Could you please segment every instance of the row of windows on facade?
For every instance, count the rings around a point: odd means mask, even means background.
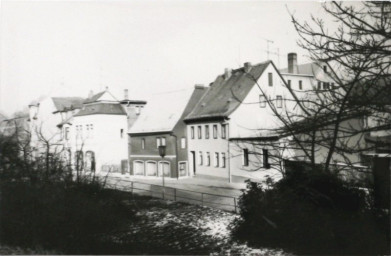
[[[263,159],[262,164],[263,162],[263,168],[269,169],[270,168],[269,157],[269,153],[267,149],[262,149],[262,155]],[[242,165],[245,166],[249,166],[249,150],[245,148],[246,149],[242,149]]]
[[[323,85],[323,90],[331,89],[335,88],[335,87],[334,83],[324,82],[318,81],[317,88],[319,90],[321,90],[322,89],[322,85]],[[299,90],[302,90],[303,89],[303,85],[302,80],[299,80],[298,86]],[[291,80],[287,80],[288,86],[290,89],[291,87]]]
[[[259,98],[259,105],[260,103],[259,107],[261,108],[265,108],[266,106],[267,101],[265,96],[264,95],[260,95]],[[283,100],[282,96],[278,95],[276,97],[276,107],[278,108],[282,108],[283,106]],[[271,101],[271,99],[268,100]]]
[[[158,148],[160,146],[166,146],[166,138],[164,137],[156,137],[156,148]],[[186,138],[182,137],[184,138],[181,138],[181,148],[184,149],[186,148]],[[141,141],[141,148],[144,149],[145,149],[145,138],[142,138]]]
[[[94,128],[93,124],[87,124],[86,127],[86,137],[84,138],[93,138],[93,134]],[[77,125],[75,126],[76,132],[76,139],[79,138],[83,138],[83,125]],[[70,132],[69,127],[64,127],[66,128],[62,129],[62,139],[68,140],[70,139],[69,132]],[[124,129],[120,129],[120,138],[124,138]]]
[[[205,139],[209,139],[210,137],[210,132],[209,125],[205,125],[204,128],[204,137]],[[222,139],[226,139],[226,125],[222,124],[221,127],[221,137]],[[216,139],[218,138],[218,125],[213,125],[213,138]],[[198,139],[202,139],[202,127],[200,124],[197,128]],[[191,126],[191,139],[194,139],[195,137],[195,127],[193,126]]]
[[[215,152],[214,155],[214,167],[218,167],[225,168],[226,166],[226,154],[224,153]],[[205,162],[204,164],[203,152],[201,151],[199,151],[199,161],[198,163],[201,167],[202,165],[209,166],[211,165],[211,161],[210,152],[206,152],[205,155]],[[221,160],[220,158],[221,156]]]

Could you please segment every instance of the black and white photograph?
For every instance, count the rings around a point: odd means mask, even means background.
[[[391,105],[391,1],[192,0],[0,0],[0,255],[235,255],[268,256],[322,255],[390,255]]]

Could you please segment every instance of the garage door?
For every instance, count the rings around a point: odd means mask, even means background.
[[[163,172],[165,177],[169,177],[170,175],[170,163],[166,162],[159,162],[159,176],[162,176],[162,170]]]
[[[132,162],[134,163],[134,175],[144,175],[144,163],[141,161],[136,161]]]
[[[147,162],[146,165],[146,175],[149,176],[157,176],[157,166],[156,162]]]

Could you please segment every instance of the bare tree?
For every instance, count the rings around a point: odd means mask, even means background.
[[[349,168],[363,162],[359,155],[374,149],[374,145],[366,143],[365,138],[369,132],[390,128],[391,66],[391,4],[387,2],[368,2],[355,4],[331,2],[323,4],[324,11],[340,26],[334,31],[330,31],[321,18],[312,16],[311,22],[301,22],[291,13],[292,21],[300,37],[298,44],[307,51],[314,64],[314,68],[323,70],[330,82],[318,81],[314,80],[310,90],[298,92],[286,84],[290,96],[285,99],[284,107],[276,107],[277,102],[258,84],[259,89],[265,100],[280,124],[280,128],[272,129],[260,129],[260,134],[269,132],[279,139],[264,140],[260,142],[252,142],[254,149],[253,154],[261,154],[259,149],[267,147],[274,149],[271,157],[276,159],[270,168],[284,170],[280,164],[285,151],[293,152],[291,159],[309,163],[312,168],[320,168],[329,173],[334,171],[337,163],[343,163]],[[366,124],[367,118],[376,120],[376,124],[370,125]]]

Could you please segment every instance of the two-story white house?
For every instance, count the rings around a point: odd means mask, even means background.
[[[74,115],[72,120],[64,125],[66,139],[68,137],[71,153],[72,161],[77,170],[113,172],[119,172],[123,164],[127,169],[127,138],[127,114],[124,108],[118,100],[106,89],[106,90],[91,96],[84,101],[82,108],[78,113]],[[70,132],[67,137],[67,128],[69,128]]]
[[[282,154],[266,144],[259,149],[259,141],[274,141],[278,139],[275,129],[283,125],[275,115],[275,111],[283,116],[286,109],[292,108],[292,94],[272,61],[267,61],[256,65],[245,63],[243,67],[235,70],[226,69],[224,74],[218,76],[193,110],[185,119],[187,126],[189,159],[190,172],[194,175],[201,175],[218,177],[227,181],[239,182],[249,178],[256,180],[261,180],[268,176],[279,176],[279,172],[272,165],[275,161],[272,154]],[[275,105],[274,109],[269,105]],[[256,146],[253,142],[257,141]]]

